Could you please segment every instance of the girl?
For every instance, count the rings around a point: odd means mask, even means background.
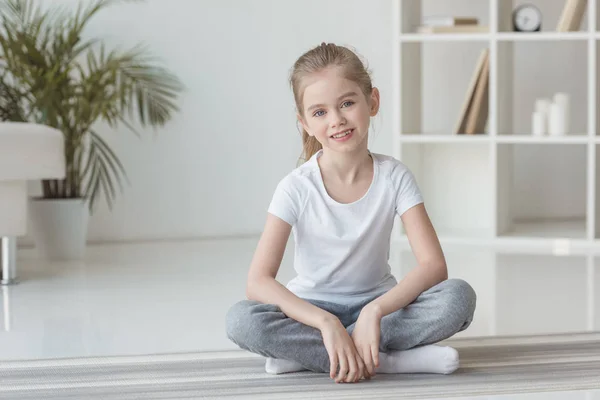
[[[453,348],[433,345],[467,328],[473,319],[477,294],[464,280],[449,279],[444,255],[423,203],[422,196],[412,173],[404,164],[389,156],[368,151],[368,132],[371,118],[378,113],[380,97],[360,59],[348,48],[324,43],[299,57],[294,65],[290,80],[297,109],[297,117],[303,128],[304,163],[280,180],[270,203],[265,226],[249,269],[246,294],[248,299],[233,305],[226,317],[227,336],[239,347],[266,357],[266,372],[275,374],[305,370],[328,373],[336,383],[369,379],[377,373],[450,373],[458,368],[458,354]],[[392,274],[388,261],[392,227],[396,215],[400,216],[418,265],[398,283]],[[291,230],[295,238],[295,269],[298,275],[285,287],[275,280]]]

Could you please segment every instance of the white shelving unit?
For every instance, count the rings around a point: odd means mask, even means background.
[[[557,252],[577,248],[600,249],[600,161],[600,136],[596,136],[598,126],[600,43],[598,0],[589,0],[581,31],[554,33],[552,23],[546,23],[542,32],[524,33],[512,32],[511,13],[520,0],[477,0],[471,2],[482,22],[490,27],[489,33],[465,34],[421,34],[415,32],[423,16],[437,4],[446,15],[456,1],[464,6],[469,0],[394,0],[393,107],[394,155],[413,171],[425,196],[428,211],[443,243],[482,243],[547,247]],[[515,78],[528,79],[535,83],[537,72],[532,70],[529,78],[515,75],[515,63],[525,55],[532,54],[526,69],[534,65],[543,74],[546,63],[563,63],[569,68],[579,68],[572,74],[549,79],[557,84],[547,88],[548,93],[563,91],[565,82],[576,85],[584,95],[576,101],[587,106],[577,108],[579,118],[572,124],[573,131],[562,137],[533,137],[527,129],[515,128],[516,114],[524,112],[514,106],[522,94],[514,85]],[[480,53],[486,47],[490,53],[489,111],[486,131],[473,135],[454,135],[454,116],[458,118],[470,78]],[[564,180],[547,177],[529,183],[520,181],[522,169],[537,168],[551,175],[560,171],[563,153],[578,164],[569,166],[578,173]],[[542,186],[565,198],[540,198],[540,207],[518,208],[519,196],[535,197]],[[579,59],[579,67],[569,64],[573,58],[552,59],[555,47]],[[458,98],[436,98],[436,87],[460,93]],[[448,61],[427,65],[427,56],[434,53]],[[553,3],[562,9],[565,0],[537,2],[543,13],[545,4]],[[526,159],[533,152],[543,163],[530,165]],[[395,236],[397,240],[407,242],[400,225]],[[430,115],[428,107],[440,111],[440,115]],[[452,14],[474,15],[460,9]],[[531,116],[533,103],[526,113]]]

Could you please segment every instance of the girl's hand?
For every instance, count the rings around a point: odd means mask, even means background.
[[[352,340],[342,323],[337,318],[333,318],[324,324],[321,330],[324,343],[330,358],[330,376],[336,383],[345,382],[347,383],[360,381],[363,377],[368,379],[365,364],[358,353]],[[339,364],[339,374],[335,375]]]
[[[356,348],[366,366],[369,377],[375,376],[375,368],[379,367],[379,354],[380,332],[380,328],[382,316],[380,309],[376,306],[372,305],[367,305],[362,310],[356,322],[352,337]]]

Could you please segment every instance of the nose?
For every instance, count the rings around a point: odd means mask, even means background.
[[[346,123],[346,120],[343,114],[339,110],[334,112],[330,113],[331,117],[331,127],[337,127]]]

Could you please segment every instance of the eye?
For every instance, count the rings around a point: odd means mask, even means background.
[[[320,113],[324,113],[324,111],[322,110],[318,110],[313,113],[313,117],[318,117],[324,115],[322,114],[318,114]]]
[[[354,104],[354,102],[349,100],[347,101],[346,101],[343,103],[342,104],[343,107],[348,107]]]

